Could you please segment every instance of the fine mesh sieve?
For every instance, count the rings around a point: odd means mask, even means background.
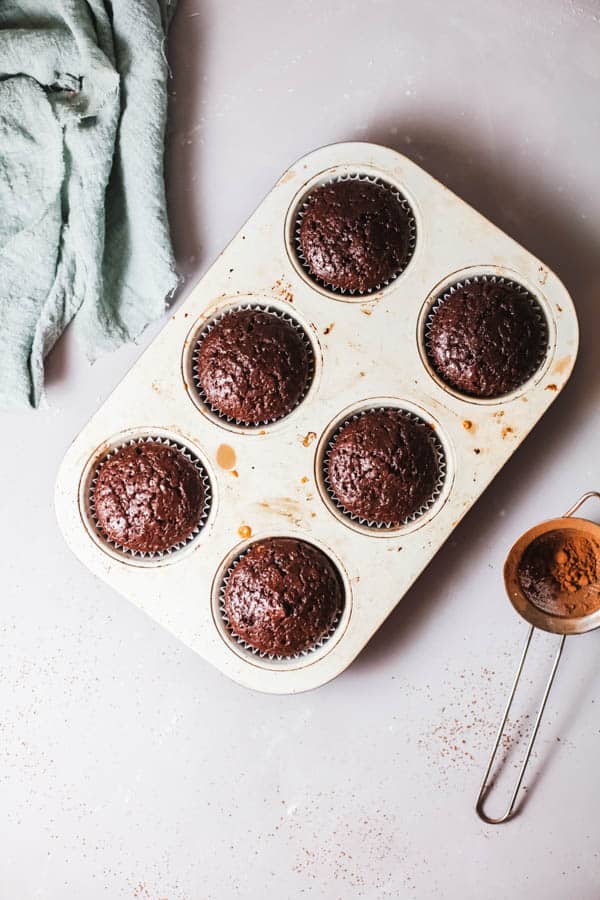
[[[567,636],[586,633],[600,626],[600,607],[585,615],[568,617],[549,614],[533,604],[523,592],[518,575],[518,568],[525,551],[537,538],[554,531],[571,530],[600,543],[600,525],[585,519],[574,517],[574,513],[591,498],[600,499],[600,492],[590,491],[582,496],[563,516],[540,523],[523,534],[509,551],[504,568],[504,581],[508,596],[517,613],[528,622],[530,626],[516,674],[476,803],[476,813],[487,824],[501,824],[514,817],[517,798],[539,729],[546,704],[551,690]],[[506,812],[501,817],[489,817],[483,808],[492,786],[489,782],[489,777],[505,732],[506,724],[521,677],[533,635],[536,629],[556,634],[561,636],[527,746],[523,763]]]

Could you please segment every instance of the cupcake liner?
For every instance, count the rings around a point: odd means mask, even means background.
[[[265,304],[257,304],[249,303],[233,306],[228,308],[208,321],[197,336],[192,354],[192,379],[197,396],[203,407],[220,420],[241,427],[262,427],[284,419],[303,402],[313,381],[315,372],[315,356],[312,344],[308,337],[304,328],[290,315],[275,307]],[[293,327],[302,340],[308,358],[308,372],[305,385],[297,401],[291,409],[283,416],[263,420],[245,421],[224,414],[210,403],[199,381],[198,374],[198,358],[202,342],[218,323],[231,313],[244,310],[252,310],[269,313],[276,316]]]
[[[345,606],[345,597],[342,606],[338,611],[327,633],[322,636],[314,645],[295,654],[288,656],[273,654],[259,650],[237,635],[230,623],[225,608],[225,593],[228,581],[237,564],[244,558],[251,548],[251,544],[237,555],[232,561],[223,575],[219,589],[218,605],[220,617],[226,632],[230,639],[246,652],[259,659],[265,659],[278,662],[287,662],[300,659],[304,659],[323,647],[332,637],[338,628]],[[340,577],[340,583],[344,584]]]
[[[89,486],[87,496],[87,513],[96,533],[105,543],[125,557],[158,561],[169,557],[186,547],[194,541],[205,525],[209,515],[212,503],[212,488],[208,474],[200,459],[193,454],[186,446],[164,437],[151,435],[143,438],[132,439],[114,446],[96,465]],[[177,450],[192,464],[200,474],[204,490],[204,506],[198,523],[186,538],[164,551],[139,551],[125,547],[105,534],[97,518],[94,498],[95,488],[100,471],[105,463],[120,450],[125,447],[132,446],[146,443],[160,443]]]
[[[528,381],[540,368],[546,356],[548,348],[548,324],[539,301],[531,292],[518,282],[497,275],[476,275],[456,282],[437,298],[430,310],[425,321],[423,340],[425,352],[430,365],[437,375],[444,383],[448,384],[443,374],[436,368],[432,354],[431,343],[431,328],[434,317],[442,305],[452,294],[470,284],[475,283],[488,282],[494,284],[503,284],[512,289],[527,300],[535,314],[540,327],[541,339],[541,349],[537,359],[521,382],[520,386]],[[466,396],[473,396],[464,391],[458,391]],[[478,399],[498,399],[496,398],[480,398],[474,395]]]
[[[337,295],[368,296],[381,290],[391,284],[404,272],[413,256],[416,247],[417,233],[416,223],[412,209],[407,199],[393,186],[381,178],[360,173],[355,173],[335,177],[316,185],[314,189],[344,181],[353,180],[366,181],[383,187],[393,195],[401,206],[406,216],[409,232],[408,248],[399,268],[392,276],[366,291],[351,289],[340,288],[313,274],[308,263],[303,255],[300,240],[300,229],[302,220],[311,196],[310,191],[297,210],[294,226],[294,250],[304,272],[309,279],[329,291]]]
[[[413,513],[400,522],[384,522],[366,519],[351,512],[343,505],[334,492],[329,481],[329,458],[335,442],[342,431],[351,423],[367,413],[379,411],[388,407],[378,406],[363,410],[347,419],[337,426],[328,441],[321,465],[324,482],[327,496],[340,513],[353,522],[373,530],[386,531],[397,530],[410,524],[418,519],[432,508],[442,491],[445,482],[447,471],[446,457],[441,442],[428,422],[408,410],[395,407],[389,407],[398,410],[403,416],[413,422],[426,426],[430,433],[430,438],[437,456],[439,473],[437,481],[430,498]]]

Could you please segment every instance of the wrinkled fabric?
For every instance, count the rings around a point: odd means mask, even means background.
[[[163,164],[168,68],[163,45],[176,0],[0,0],[0,407],[38,406],[43,392],[44,359],[69,322],[91,358],[139,335],[149,322],[161,315],[177,281],[166,213]]]

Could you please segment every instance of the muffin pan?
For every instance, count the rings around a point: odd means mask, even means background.
[[[301,159],[288,170],[68,450],[56,481],[56,511],[67,541],[79,558],[95,573],[237,683],[272,693],[291,693],[317,687],[344,671],[380,626],[461,519],[563,388],[574,365],[578,342],[577,320],[568,292],[548,268],[412,162],[389,148],[363,143],[345,143],[322,148]],[[297,536],[321,548],[337,567],[345,590],[344,609],[332,633],[315,648],[288,659],[263,657],[231,636],[222,612],[222,587],[231,565],[256,538]],[[548,347],[536,372],[513,393],[494,400],[466,397],[446,386],[428,362],[425,328],[433,306],[454,284],[482,276],[517,282],[536,300],[547,324]],[[194,381],[194,353],[203,330],[228,309],[260,305],[289,318],[303,330],[312,348],[313,375],[301,402],[281,421],[249,425],[220,417],[206,407]],[[431,504],[399,527],[374,527],[351,518],[336,506],[326,486],[325,455],[339,425],[364,411],[381,406],[395,406],[433,426],[444,462],[443,479]],[[336,292],[312,278],[297,255],[295,228],[305,200],[315,186],[346,177],[362,177],[388,184],[409,207],[414,219],[414,246],[404,269],[378,291],[364,295]],[[121,444],[146,438],[168,440],[196,461],[211,486],[210,501],[199,532],[181,546],[157,557],[128,554],[105,540],[94,521],[89,490],[100,462]]]

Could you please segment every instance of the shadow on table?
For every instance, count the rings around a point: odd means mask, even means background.
[[[202,68],[207,56],[205,17],[199,6],[180,2],[169,35],[168,54],[173,74],[168,83],[169,100],[165,163],[165,172],[171,235],[179,272],[185,277],[198,272],[198,254],[202,244],[202,226],[197,214],[199,193],[195,179],[202,168],[199,158],[200,137],[203,129],[201,100],[203,89]]]
[[[409,157],[548,264],[565,283],[575,302],[581,329],[580,351],[573,376],[557,401],[497,477],[483,497],[455,530],[452,539],[436,555],[434,564],[425,571],[359,657],[354,666],[369,666],[388,655],[400,653],[405,642],[413,641],[433,613],[436,603],[443,600],[445,586],[481,547],[488,543],[496,525],[498,508],[510,506],[543,465],[544,459],[561,454],[565,436],[577,429],[586,418],[594,413],[599,400],[595,342],[600,322],[600,246],[587,223],[571,205],[562,204],[555,185],[544,182],[542,172],[515,172],[510,162],[515,150],[497,145],[493,163],[487,163],[471,135],[454,128],[435,127],[409,120],[389,120],[356,138],[390,146]]]

